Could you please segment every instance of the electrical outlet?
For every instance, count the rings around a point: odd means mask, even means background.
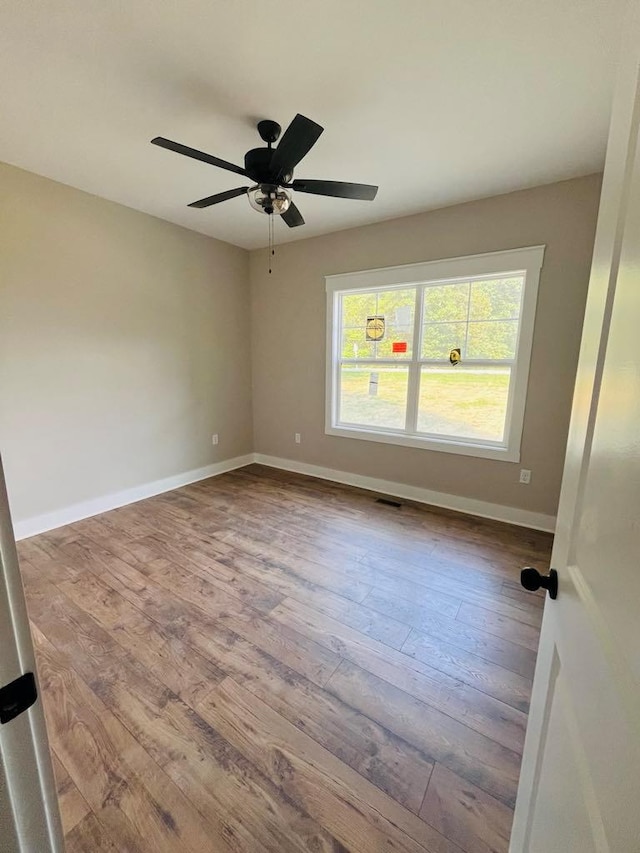
[[[218,434],[213,434],[212,437],[212,444],[214,445],[218,445],[219,441],[219,437]]]
[[[301,434],[299,433],[295,433],[295,443],[300,444],[301,442]]]
[[[522,484],[530,484],[531,480],[531,470],[527,469],[521,469],[520,474],[519,482]]]

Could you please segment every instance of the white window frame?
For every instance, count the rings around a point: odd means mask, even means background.
[[[545,245],[536,246],[385,268],[326,276],[327,309],[326,409],[325,434],[519,463],[540,272],[543,262]],[[411,360],[377,359],[376,363],[408,364],[410,389],[419,381],[419,332],[422,326],[422,285],[452,283],[485,277],[506,277],[512,275],[524,276],[519,331],[511,379],[503,442],[429,436],[377,427],[341,424],[337,421],[340,363],[345,361],[341,356],[340,328],[341,324],[340,307],[342,294],[406,288],[410,286],[420,287],[415,312],[414,349]],[[408,396],[408,409],[417,406],[417,392]],[[500,365],[500,360],[489,360],[493,364]]]

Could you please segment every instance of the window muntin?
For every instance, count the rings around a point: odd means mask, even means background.
[[[414,328],[414,317],[416,297],[416,287],[343,295],[341,309],[341,342],[342,358],[360,361],[385,359],[398,360],[409,360],[412,356]],[[367,319],[376,317],[385,317],[385,327],[383,336],[380,341],[367,340]],[[393,343],[407,343],[406,351],[394,351]]]
[[[439,272],[450,267],[488,267],[477,274],[410,280],[412,267],[371,271],[372,286],[366,287],[368,273],[354,273],[327,279],[333,323],[328,334],[333,356],[328,368],[328,400],[327,433],[503,458],[519,458],[519,452],[538,277],[544,246],[524,250],[414,265],[423,272]],[[384,317],[384,337],[378,341],[365,340],[367,318]],[[525,260],[520,269],[507,262],[500,270],[498,256]],[[450,364],[449,353],[459,347],[462,361],[456,367]],[[339,283],[352,284],[356,278],[358,286],[340,288]]]

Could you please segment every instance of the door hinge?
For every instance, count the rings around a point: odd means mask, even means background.
[[[0,724],[5,724],[16,717],[35,703],[38,696],[34,674],[29,671],[0,689]]]

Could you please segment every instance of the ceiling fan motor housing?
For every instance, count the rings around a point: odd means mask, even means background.
[[[273,184],[273,173],[271,167],[272,160],[275,150],[271,148],[265,147],[252,149],[246,153],[244,158],[245,170],[250,177],[258,183],[265,183]],[[281,176],[279,183],[288,183],[292,177],[292,173]]]

